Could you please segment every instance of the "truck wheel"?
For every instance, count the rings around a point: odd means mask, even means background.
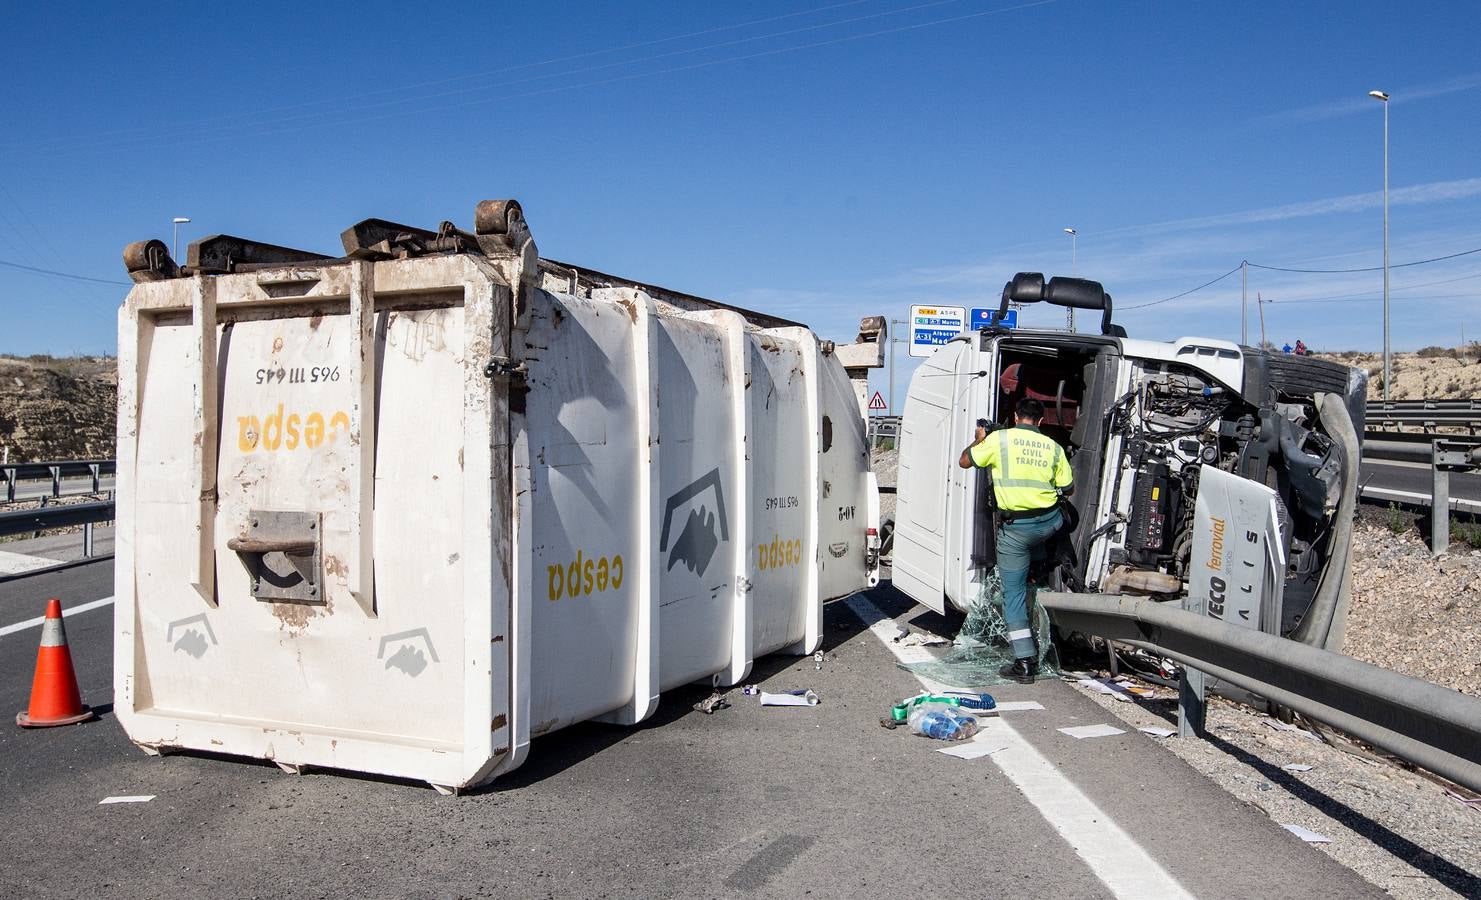
[[[1346,397],[1349,380],[1349,367],[1329,361],[1266,351],[1264,355],[1269,387],[1285,395],[1308,397],[1320,392],[1332,393],[1340,397]]]

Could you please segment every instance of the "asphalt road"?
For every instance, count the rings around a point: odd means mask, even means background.
[[[1377,462],[1363,461],[1361,468],[1365,497],[1380,500],[1390,500],[1428,505],[1432,494],[1432,470],[1430,464],[1393,461]],[[1481,511],[1481,474],[1451,473],[1449,487],[1452,506],[1463,510]]]
[[[525,767],[479,794],[442,798],[425,785],[321,772],[292,777],[267,764],[201,755],[146,756],[131,745],[110,713],[112,605],[68,617],[66,626],[84,697],[104,713],[101,721],[38,732],[0,726],[0,781],[7,801],[0,817],[0,881],[30,896],[565,896],[624,897],[973,895],[1072,898],[1145,895],[1134,888],[1140,857],[1194,897],[1376,897],[1369,884],[1230,796],[1140,732],[1076,741],[1054,729],[1107,721],[1104,712],[1059,680],[995,690],[998,700],[1037,699],[1046,709],[1005,714],[999,723],[1030,747],[965,761],[934,752],[941,744],[877,725],[890,704],[921,689],[855,610],[872,606],[903,623],[942,629],[946,623],[888,591],[877,591],[864,604],[831,603],[825,616],[825,663],[780,656],[760,661],[754,680],[774,690],[809,686],[824,698],[815,708],[764,708],[733,690],[731,707],[706,716],[690,709],[709,689],[694,687],[665,694],[657,717],[639,728],[581,725],[535,741]],[[0,583],[0,629],[40,614],[46,596],[59,595],[67,607],[112,595],[111,561]],[[26,703],[39,628],[0,635],[0,711],[7,717]],[[148,803],[98,805],[105,796],[149,794]]]

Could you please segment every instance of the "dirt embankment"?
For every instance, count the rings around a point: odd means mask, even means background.
[[[1481,351],[1473,345],[1464,349],[1432,347],[1416,352],[1393,354],[1391,360],[1393,380],[1389,398],[1398,400],[1437,399],[1465,399],[1481,397]],[[1317,353],[1315,357],[1366,370],[1369,376],[1368,395],[1369,401],[1382,399],[1382,381],[1383,361],[1381,352],[1346,351],[1333,353]]]
[[[81,357],[59,358],[40,356],[21,358],[0,356],[0,447],[6,448],[10,463],[21,462],[114,457],[115,448],[117,381],[116,360],[110,357]]]

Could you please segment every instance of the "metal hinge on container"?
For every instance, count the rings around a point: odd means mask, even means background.
[[[486,377],[492,379],[499,376],[512,377],[522,377],[529,371],[524,362],[516,362],[506,357],[494,357],[485,366],[483,372]]]
[[[294,511],[251,510],[247,534],[229,539],[226,547],[240,555],[250,574],[252,595],[262,601],[313,604],[324,604],[319,576],[322,566],[322,529],[319,513]]]

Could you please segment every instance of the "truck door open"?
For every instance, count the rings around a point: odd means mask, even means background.
[[[912,379],[902,419],[892,582],[907,595],[939,613],[944,612],[951,596],[959,595],[968,581],[967,567],[971,564],[970,541],[962,539],[971,535],[978,472],[958,468],[957,461],[962,448],[970,441],[974,419],[994,416],[995,393],[992,389],[995,347],[983,348],[976,334],[964,339],[953,341],[925,360]]]

